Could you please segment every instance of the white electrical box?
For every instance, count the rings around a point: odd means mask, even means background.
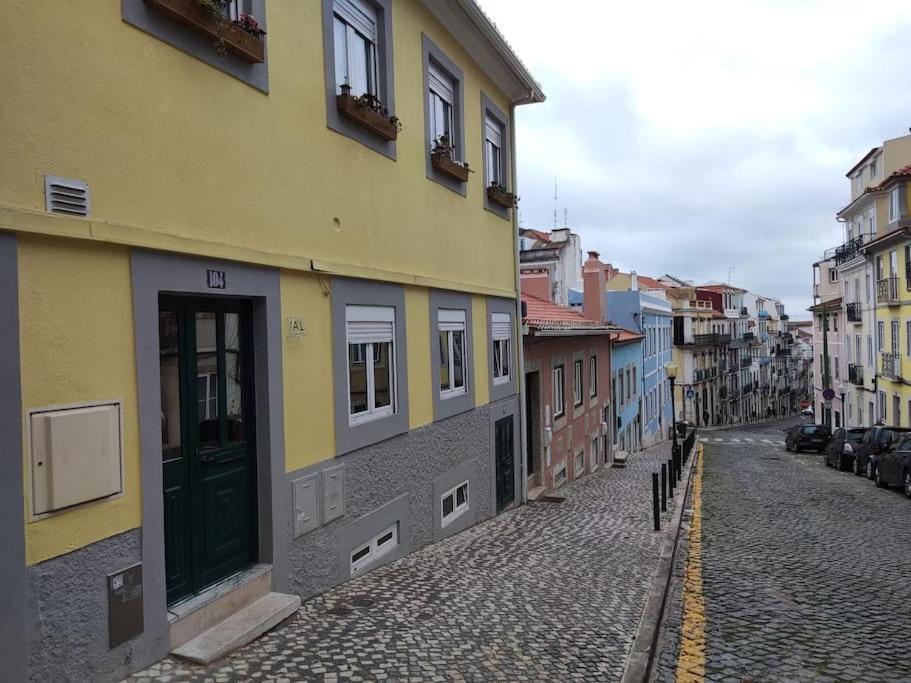
[[[57,409],[38,410],[30,412],[32,511],[35,516],[118,494],[123,490],[120,403],[106,403],[96,405]]]

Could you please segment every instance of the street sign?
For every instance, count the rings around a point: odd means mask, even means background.
[[[690,399],[694,398],[695,394],[693,390],[691,389],[690,389],[686,391],[686,399]]]
[[[835,390],[830,387],[823,390],[823,398],[828,401],[831,401],[835,396]]]

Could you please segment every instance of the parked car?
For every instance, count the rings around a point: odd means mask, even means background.
[[[806,407],[808,408],[804,408],[801,412],[801,415],[806,416],[814,416],[814,411],[812,407]]]
[[[786,450],[800,452],[803,450],[814,450],[818,453],[823,453],[831,437],[826,426],[822,425],[798,425],[791,428],[787,433],[785,444]]]
[[[875,479],[877,486],[884,487],[893,486],[902,486],[906,496],[911,499],[911,438],[904,436],[895,449],[880,454],[875,472]]]
[[[868,429],[861,426],[861,428],[840,428],[836,430],[825,451],[825,465],[833,466],[840,471],[852,470],[854,458],[854,451],[859,445]]]
[[[871,480],[875,478],[877,463],[881,455],[890,451],[897,445],[899,440],[906,434],[911,432],[911,428],[883,426],[874,426],[869,429],[854,452],[853,472],[857,475],[865,475]]]

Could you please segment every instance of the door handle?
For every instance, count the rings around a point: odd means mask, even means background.
[[[204,464],[213,464],[217,462],[217,458],[214,455],[208,454],[200,457],[200,462]]]

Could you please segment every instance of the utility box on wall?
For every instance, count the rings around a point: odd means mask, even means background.
[[[32,515],[39,515],[122,493],[123,488],[122,461],[121,408],[119,401],[85,406],[31,410],[29,414],[30,424],[32,503]]]

